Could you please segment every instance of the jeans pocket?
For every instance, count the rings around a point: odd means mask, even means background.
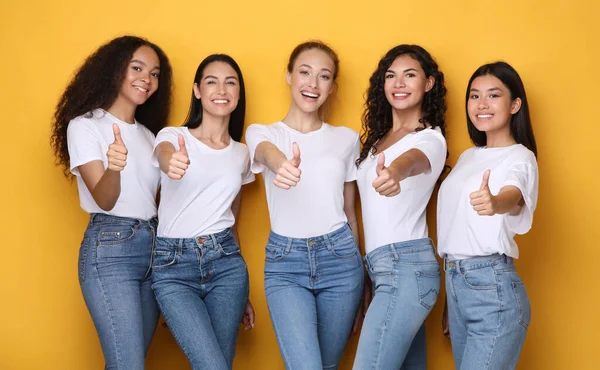
[[[486,267],[472,270],[468,270],[461,274],[464,282],[467,287],[474,290],[497,290],[497,284],[496,273],[493,267],[489,266],[490,267]]]
[[[230,241],[232,242],[228,242],[221,244],[220,242],[218,245],[218,249],[221,253],[224,256],[228,256],[237,254],[241,254],[240,248],[238,244],[234,241]]]
[[[353,237],[351,237],[343,241],[337,242],[332,245],[330,250],[332,255],[338,258],[344,259],[348,259],[357,256],[358,250],[356,244]]]
[[[85,279],[85,275],[87,255],[88,251],[89,238],[85,237],[87,238],[84,238],[80,246],[79,252],[78,263],[78,275],[80,284],[84,283]]]
[[[176,263],[176,254],[175,250],[163,249],[155,249],[153,256],[152,270],[166,268]]]
[[[512,286],[519,312],[519,323],[526,329],[528,329],[531,317],[531,310],[530,303],[526,289],[522,281],[518,281],[516,282],[512,282]]]
[[[284,247],[275,245],[273,244],[267,244],[266,248],[265,261],[268,262],[278,262],[283,260],[285,256],[285,251]]]
[[[418,286],[419,302],[422,306],[430,311],[435,304],[438,298],[440,287],[440,277],[439,266],[437,272],[433,271],[416,271],[415,273],[417,281]]]
[[[134,227],[128,225],[116,224],[107,224],[101,226],[98,235],[98,246],[104,246],[119,245],[124,243],[132,239],[135,235],[135,231]]]

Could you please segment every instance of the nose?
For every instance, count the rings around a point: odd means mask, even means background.
[[[317,88],[318,84],[318,75],[312,75],[310,79],[309,84],[311,88]]]
[[[404,77],[397,77],[395,81],[394,87],[396,88],[400,88],[405,87]]]
[[[488,104],[486,99],[484,98],[480,98],[478,101],[478,109],[481,110],[488,108]]]

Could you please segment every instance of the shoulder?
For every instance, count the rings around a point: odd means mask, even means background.
[[[98,133],[99,126],[102,120],[101,117],[99,117],[92,112],[88,112],[75,118],[70,121],[67,129],[69,134],[76,134],[88,132],[94,133]]]
[[[336,140],[340,140],[347,141],[352,146],[358,139],[359,141],[359,136],[357,132],[352,129],[348,127],[342,126],[335,126],[325,123],[323,124],[326,125],[326,129],[332,134],[336,136]]]

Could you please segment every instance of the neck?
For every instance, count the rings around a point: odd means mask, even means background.
[[[489,148],[498,148],[510,146],[516,144],[516,142],[512,136],[510,132],[509,123],[501,129],[494,131],[490,131],[486,132],[486,146]]]
[[[230,115],[224,116],[213,116],[204,111],[203,113],[201,125],[199,127],[189,130],[192,135],[199,139],[207,139],[212,142],[221,142],[228,143],[230,139],[228,128],[229,126]]]
[[[419,120],[423,115],[420,107],[416,107],[414,108],[401,110],[393,109],[392,107],[392,111],[393,125],[391,131],[394,132],[401,131],[410,132],[414,132],[418,128],[424,126]],[[427,127],[426,123],[425,127]]]
[[[135,114],[137,106],[134,104],[119,96],[111,106],[107,110],[110,114],[122,121],[132,124],[135,122]]]
[[[312,112],[304,112],[299,109],[293,104],[292,105],[286,116],[282,121],[291,128],[300,132],[305,133],[318,130],[322,126],[323,122],[318,115],[318,111]]]

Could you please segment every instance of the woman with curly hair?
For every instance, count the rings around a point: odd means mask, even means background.
[[[83,295],[100,339],[107,369],[140,370],[144,368],[144,359],[158,320],[158,309],[151,287],[150,268],[152,251],[155,237],[157,208],[155,200],[160,178],[159,170],[151,164],[154,136],[167,122],[170,107],[172,71],[168,59],[159,47],[139,37],[124,36],[112,40],[95,51],[78,70],[61,97],[54,113],[51,143],[59,165],[63,165],[67,176],[71,173],[76,176],[81,207],[91,215],[79,252],[79,280]]]
[[[429,53],[419,45],[400,45],[391,49],[380,61],[370,80],[363,122],[363,148],[356,163],[358,167],[357,180],[361,199],[365,238],[365,264],[373,285],[374,297],[367,310],[354,364],[354,369],[425,369],[426,361],[424,321],[437,300],[440,282],[440,270],[428,232],[425,211],[434,187],[443,169],[447,153],[444,114],[446,110],[444,76]]]
[[[465,103],[468,133],[474,146],[462,153],[452,171],[441,185],[438,196],[437,218],[438,253],[444,258],[449,327],[455,366],[459,370],[515,370],[530,322],[531,310],[527,291],[515,267],[514,259],[519,257],[518,247],[514,240],[515,234],[526,234],[531,228],[538,195],[538,178],[537,151],[524,84],[516,70],[504,61],[481,65],[471,76],[466,91]]]
[[[310,41],[298,45],[290,55],[287,70],[287,82],[290,86],[291,104],[287,115],[282,121],[269,125],[254,124],[247,129],[246,138],[250,152],[253,173],[263,172],[272,229],[267,242],[264,280],[267,303],[280,349],[287,369],[337,369],[350,334],[362,293],[364,272],[357,244],[357,220],[354,212],[356,169],[354,162],[358,156],[360,143],[358,134],[349,128],[332,126],[324,122],[320,111],[334,90],[339,64],[337,55],[330,47],[320,41]]]

